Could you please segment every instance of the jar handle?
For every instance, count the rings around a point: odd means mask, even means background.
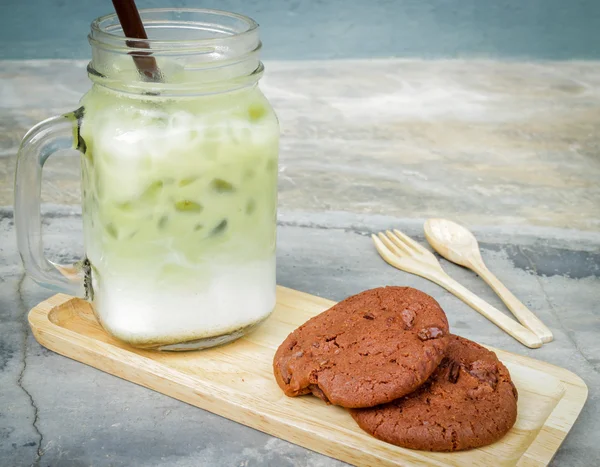
[[[85,153],[85,144],[79,135],[79,129],[83,116],[83,107],[75,111],[50,118],[31,128],[24,137],[18,150],[14,194],[14,216],[18,248],[26,273],[36,282],[45,287],[74,295],[83,295],[83,262],[70,265],[55,264],[44,256],[41,232],[41,212],[40,214],[42,169],[47,159],[58,150],[74,148]]]

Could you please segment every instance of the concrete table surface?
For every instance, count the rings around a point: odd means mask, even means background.
[[[388,284],[415,286],[434,296],[447,311],[452,330],[468,338],[565,367],[585,379],[591,393],[581,416],[554,459],[553,465],[580,466],[600,465],[600,193],[600,62],[537,62],[367,60],[361,61],[269,62],[262,87],[275,106],[282,124],[278,258],[279,284],[337,300],[365,289]],[[0,465],[79,466],[337,466],[343,464],[49,352],[34,341],[26,321],[27,310],[52,294],[25,278],[17,252],[13,228],[12,185],[16,148],[25,131],[39,120],[77,107],[78,99],[88,87],[84,62],[72,61],[0,62],[0,207],[0,255]],[[470,226],[482,243],[484,259],[499,278],[554,331],[555,341],[537,350],[526,349],[450,294],[426,280],[390,268],[375,254],[368,233],[395,226],[423,242],[422,222],[430,216],[449,217]],[[49,256],[66,263],[80,257],[82,246],[77,160],[68,154],[51,157],[45,169],[44,247]],[[491,290],[473,273],[443,261],[443,267],[455,278],[499,308],[505,309]]]

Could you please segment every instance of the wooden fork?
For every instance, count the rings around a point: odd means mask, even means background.
[[[385,261],[396,268],[425,278],[441,286],[459,298],[524,345],[531,348],[538,348],[542,346],[542,340],[534,333],[509,317],[467,289],[444,272],[434,254],[403,233],[394,229],[393,232],[388,231],[372,236],[376,249]]]

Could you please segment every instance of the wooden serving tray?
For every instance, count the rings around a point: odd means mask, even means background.
[[[549,463],[574,423],[587,397],[587,386],[578,376],[566,370],[546,363],[499,350],[493,349],[509,369],[519,393],[518,419],[512,430],[500,441],[487,447],[458,453],[433,453],[404,449],[379,441],[360,430],[347,412],[340,407],[328,406],[313,396],[290,398],[285,396],[275,382],[272,372],[272,358],[277,347],[291,331],[311,317],[330,307],[334,302],[279,286],[276,309],[272,316],[253,333],[227,346],[194,352],[175,353],[147,351],[132,348],[108,336],[96,320],[88,302],[62,294],[56,295],[36,306],[29,314],[29,321],[34,335],[40,344],[55,352],[243,424],[329,456],[360,466],[434,465],[439,466],[541,466]]]

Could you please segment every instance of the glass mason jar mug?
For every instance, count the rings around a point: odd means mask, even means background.
[[[158,9],[140,11],[150,39],[142,43],[125,39],[116,14],[94,20],[89,37],[93,54],[87,72],[93,84],[77,111],[50,119],[29,130],[19,150],[15,186],[15,217],[20,254],[28,274],[41,285],[87,297],[106,332],[137,347],[176,350],[204,348],[236,339],[267,317],[275,306],[275,254],[278,150],[279,128],[274,112],[256,84],[264,71],[258,55],[261,46],[256,22],[240,15],[210,10]],[[53,151],[70,146],[81,152],[83,221],[85,258],[74,266],[57,265],[44,257],[41,240],[40,197],[41,170],[46,159]],[[139,66],[149,59],[148,46],[157,66],[154,70]]]

